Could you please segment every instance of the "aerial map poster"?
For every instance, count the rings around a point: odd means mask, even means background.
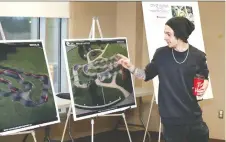
[[[51,79],[49,77],[49,70],[46,56],[42,41],[35,41],[31,40],[23,41],[9,41],[0,42],[0,113],[1,111],[0,120],[0,135],[5,135],[32,129],[60,122],[58,110],[55,101],[55,97]]]
[[[72,104],[72,108],[73,112],[74,120],[78,120],[88,118],[99,115],[104,114],[121,111],[128,108],[132,108],[136,107],[136,102],[134,93],[133,82],[130,72],[118,64],[117,63],[120,57],[118,54],[124,55],[129,58],[128,51],[127,42],[127,38],[103,38],[101,39],[76,39],[74,40],[70,39],[64,41],[65,47],[64,49],[67,74],[70,79],[68,80]]]

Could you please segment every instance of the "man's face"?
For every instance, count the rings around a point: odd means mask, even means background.
[[[172,47],[176,47],[178,41],[174,35],[174,31],[167,25],[165,25],[164,34],[164,39],[169,47],[172,48]]]

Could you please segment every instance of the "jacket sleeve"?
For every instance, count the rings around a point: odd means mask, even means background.
[[[154,77],[158,75],[157,63],[157,59],[158,49],[157,49],[153,57],[153,58],[149,64],[147,64],[144,70],[145,72],[145,76],[146,76],[144,81],[148,81],[153,79]]]
[[[205,53],[204,52],[201,56],[200,63],[199,62],[200,69],[199,74],[203,75],[205,78],[206,79],[208,80],[209,78],[209,71],[207,63],[207,58]]]

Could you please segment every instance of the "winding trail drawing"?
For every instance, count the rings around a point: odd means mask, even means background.
[[[7,85],[8,91],[2,90],[0,90],[0,96],[7,97],[12,97],[12,101],[17,101],[27,107],[34,107],[39,106],[47,102],[48,100],[48,91],[50,88],[51,87],[48,76],[44,75],[35,74],[19,71],[12,70],[8,69],[4,69],[0,68],[0,83]],[[40,91],[41,94],[40,99],[38,102],[33,101],[30,96],[32,90],[34,86],[34,85],[32,82],[26,81],[24,77],[22,76],[31,77],[39,80],[43,83],[42,87],[43,87]],[[1,77],[2,75],[5,76],[7,76],[14,79],[20,84],[22,89],[20,89],[16,87],[14,87],[12,82],[8,80]]]
[[[7,40],[3,42],[0,42],[0,113],[1,111],[0,120],[0,136],[4,135],[13,134],[21,131],[25,131],[49,125],[55,124],[60,122],[60,119],[58,109],[55,98],[55,93],[53,84],[51,78],[50,79],[51,72],[48,60],[46,56],[46,52],[43,41],[39,40]]]
[[[123,82],[124,78],[123,80],[124,71],[121,66],[117,64],[118,59],[119,61],[119,56],[116,54],[106,57],[103,56],[107,52],[108,48],[113,48],[111,44],[106,44],[104,48],[100,47],[92,49],[88,49],[90,50],[82,57],[86,57],[86,59],[87,63],[83,64],[75,64],[70,68],[71,72],[71,81],[73,86],[77,88],[85,89],[89,90],[93,84],[97,87],[101,88],[100,94],[101,94],[103,102],[102,104],[89,105],[85,104],[79,104],[79,103],[75,101],[75,107],[81,108],[84,109],[99,109],[108,107],[118,103],[122,101],[128,97],[132,92],[129,91],[124,88],[118,84],[116,83],[117,77],[121,77],[121,81]],[[115,89],[119,91],[120,92],[118,93],[123,95],[118,97],[110,101],[106,101],[106,93],[110,93],[103,90],[105,89],[102,88],[110,88]],[[95,52],[100,54],[93,54],[97,56],[93,58],[91,54]],[[69,48],[68,52],[74,48]],[[94,91],[91,95],[95,95]],[[117,45],[121,48],[123,48],[121,46]],[[74,49],[75,48],[79,48],[75,46]]]

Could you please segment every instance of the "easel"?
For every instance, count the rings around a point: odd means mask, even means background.
[[[93,17],[92,19],[92,23],[89,35],[90,40],[91,39],[95,39],[95,24],[96,22],[99,31],[100,37],[101,38],[103,38],[102,32],[100,26],[99,21],[97,17]],[[122,116],[124,120],[128,135],[129,139],[130,142],[132,142],[128,127],[127,122],[125,116],[125,114],[123,113],[119,114],[115,114],[97,115],[96,117],[100,116],[99,117],[113,116],[111,117],[116,116]],[[67,115],[67,117],[64,128],[62,137],[61,142],[63,142],[66,129],[67,125],[69,119],[71,114],[72,114],[72,107],[74,106],[70,105]],[[91,142],[94,142],[94,118],[92,118],[91,121]],[[123,110],[121,111],[123,111],[127,110],[125,109]],[[128,109],[131,107],[126,108]]]
[[[146,129],[144,135],[143,142],[145,142],[146,138],[147,130],[148,132],[148,127],[150,119],[153,106],[154,102],[156,101],[154,92],[152,98],[151,103],[151,104],[149,112],[148,119],[146,125]],[[161,117],[160,120],[159,129],[158,142],[162,141],[161,140],[161,128],[162,130],[161,126],[162,128],[161,121]]]
[[[37,141],[35,134],[35,131],[34,130],[30,130],[30,131],[19,132],[12,134],[3,135],[3,136],[16,135],[27,134],[24,139],[23,141],[25,142],[28,135],[29,134],[31,134],[34,140],[34,142],[38,142]],[[3,41],[6,40],[6,39],[3,28],[1,22],[0,23],[0,33]]]

